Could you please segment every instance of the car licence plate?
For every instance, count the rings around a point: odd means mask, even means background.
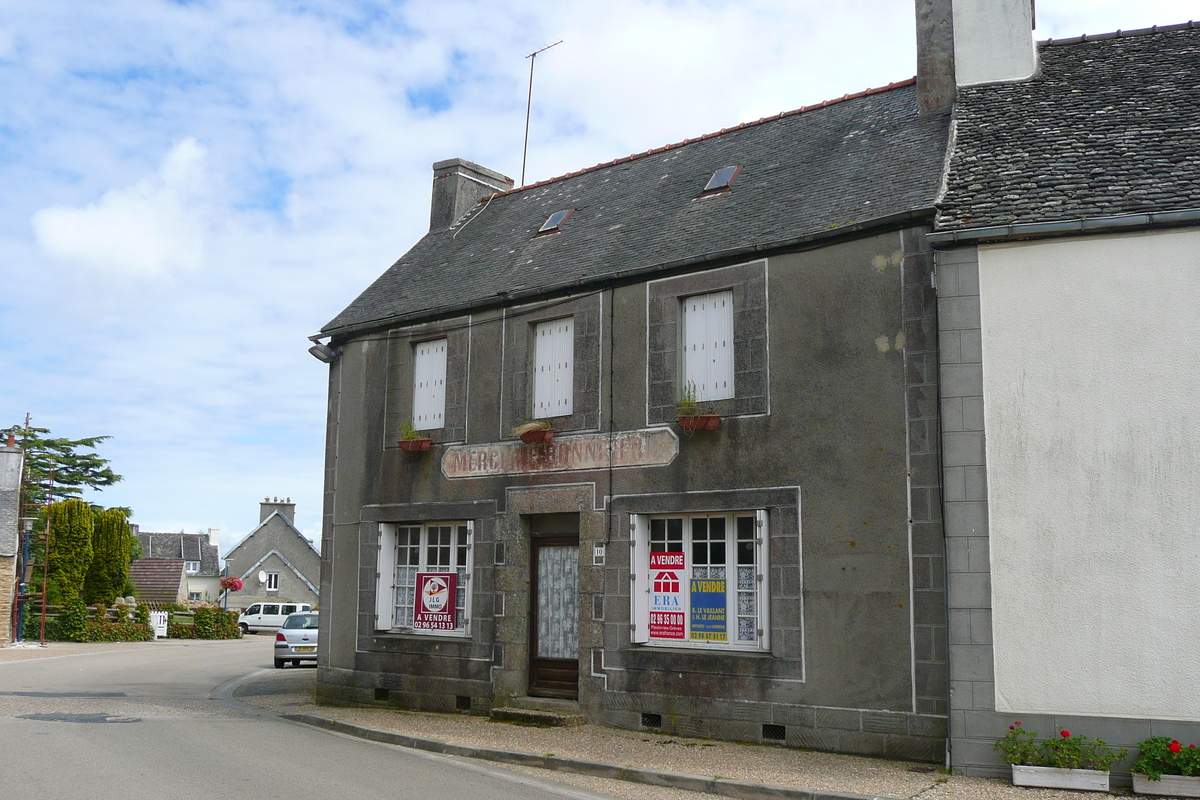
[[[299,646],[294,649],[298,652],[308,652],[315,651],[315,646]]]

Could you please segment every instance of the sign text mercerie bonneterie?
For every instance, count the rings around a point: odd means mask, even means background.
[[[678,439],[669,428],[619,432],[611,436],[603,434],[565,435],[543,444],[525,444],[519,441],[480,445],[461,445],[448,447],[442,459],[442,470],[447,478],[474,478],[494,475],[607,469],[610,465],[615,468],[630,467],[659,466],[671,463],[678,453]]]

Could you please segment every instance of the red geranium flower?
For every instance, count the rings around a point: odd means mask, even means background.
[[[1061,729],[1060,734],[1063,738],[1069,738],[1071,734],[1070,733],[1070,732],[1066,730],[1062,730]]]
[[[1176,740],[1172,740],[1169,745],[1169,750],[1173,753],[1180,753],[1182,749],[1180,743]]]
[[[1196,748],[1196,746],[1195,744],[1191,744],[1190,743],[1189,748]]]

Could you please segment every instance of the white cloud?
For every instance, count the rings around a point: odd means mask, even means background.
[[[126,188],[110,189],[98,201],[83,208],[55,206],[36,211],[31,220],[38,243],[47,254],[57,259],[112,272],[152,275],[178,270],[197,270],[204,262],[204,194],[205,186],[204,163],[208,150],[191,138],[186,138],[166,155],[156,174]]]

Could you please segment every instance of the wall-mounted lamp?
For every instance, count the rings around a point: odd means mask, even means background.
[[[338,351],[326,345],[319,342],[314,342],[313,346],[309,348],[309,352],[317,359],[327,364],[333,362],[339,355]]]

